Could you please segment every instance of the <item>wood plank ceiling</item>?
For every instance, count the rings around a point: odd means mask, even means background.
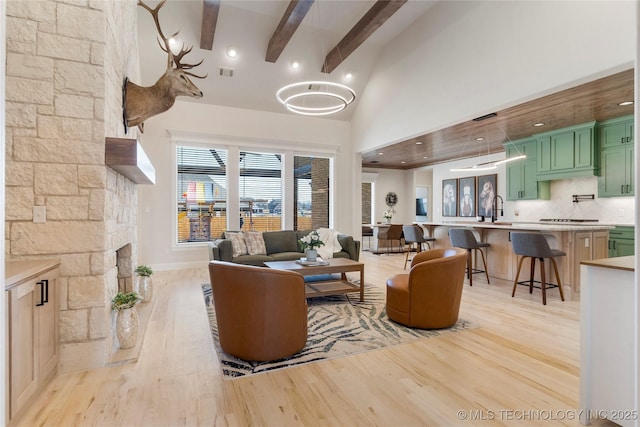
[[[479,121],[472,120],[413,138],[379,149],[363,153],[362,167],[397,169],[410,169],[455,160],[502,152],[504,151],[503,143],[527,137],[536,134],[592,121],[600,121],[634,114],[634,105],[621,106],[617,103],[634,100],[634,69],[625,71],[496,112],[496,116]],[[543,127],[534,127],[534,123],[545,123]]]

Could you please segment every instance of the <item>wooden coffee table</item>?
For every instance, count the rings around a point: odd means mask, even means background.
[[[304,276],[322,275],[326,274],[341,273],[340,280],[334,279],[310,282],[306,282],[305,294],[307,298],[329,295],[348,293],[360,291],[360,301],[364,302],[364,264],[345,258],[333,258],[325,260],[329,262],[329,265],[311,266],[302,265],[294,261],[282,261],[264,262],[266,266],[273,269],[294,271]],[[357,272],[360,271],[360,283],[359,285],[348,280],[346,276],[346,272]]]

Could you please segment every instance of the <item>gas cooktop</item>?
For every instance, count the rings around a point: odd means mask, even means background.
[[[539,222],[563,223],[596,223],[600,220],[596,219],[581,219],[559,218],[550,218],[548,219],[540,219]]]

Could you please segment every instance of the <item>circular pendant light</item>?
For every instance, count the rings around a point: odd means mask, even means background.
[[[355,100],[356,94],[352,89],[347,86],[341,84],[323,81],[305,81],[284,86],[276,92],[276,98],[289,110],[300,115],[319,116],[333,114],[343,110]]]

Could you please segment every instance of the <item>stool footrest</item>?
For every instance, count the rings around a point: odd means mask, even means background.
[[[560,286],[557,284],[545,282],[545,287],[546,289],[557,288]],[[541,281],[535,280],[533,280],[533,288],[542,289],[541,285]],[[526,281],[522,281],[516,282],[517,285],[521,285],[529,287],[530,285],[530,281],[528,280],[524,280]],[[536,285],[536,284],[540,284],[540,285]]]

